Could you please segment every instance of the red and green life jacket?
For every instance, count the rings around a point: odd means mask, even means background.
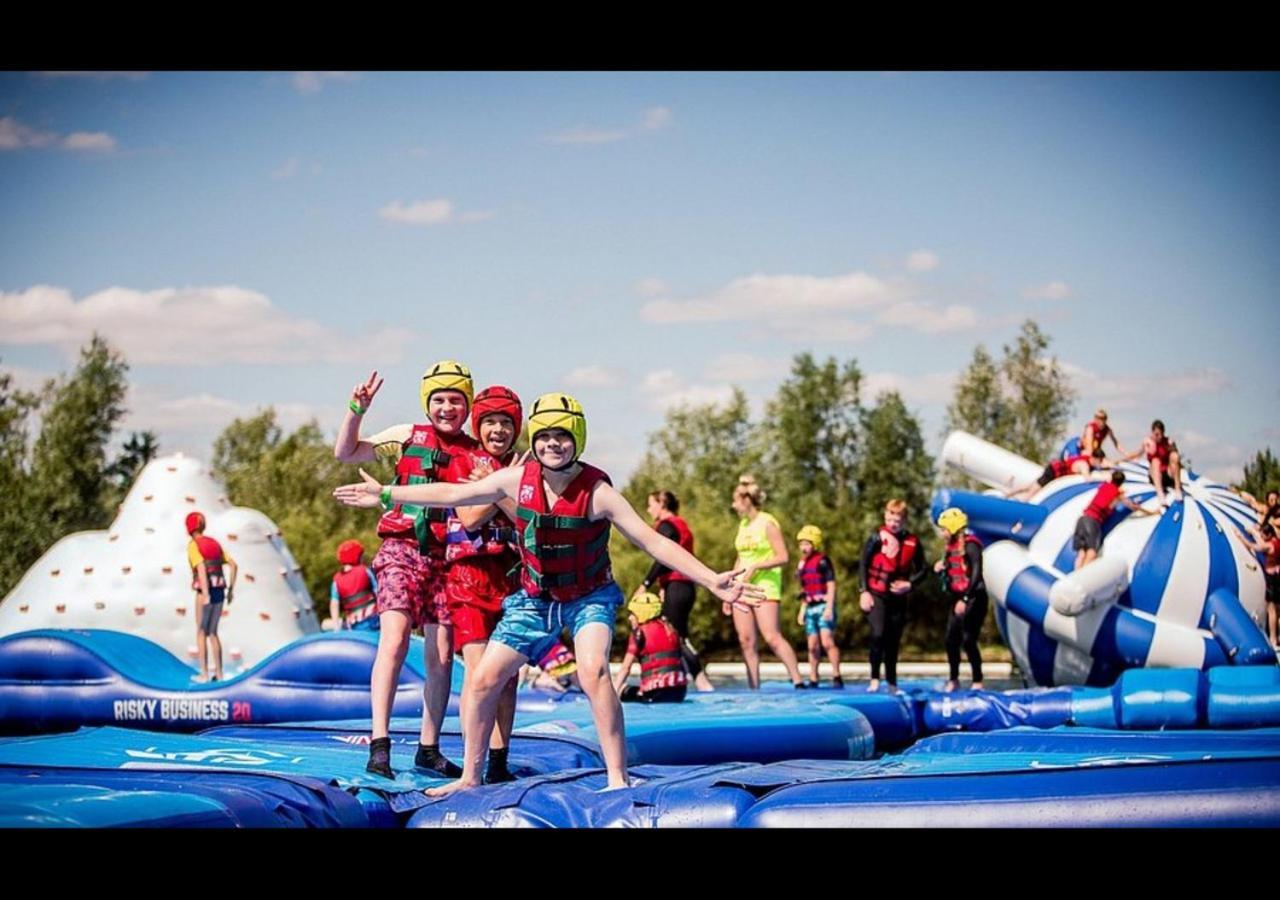
[[[516,526],[520,534],[521,582],[528,595],[558,601],[572,601],[614,581],[608,549],[610,523],[606,520],[592,521],[588,518],[589,502],[594,486],[599,482],[612,483],[606,473],[585,463],[553,505],[548,509],[541,464],[533,459],[525,464],[519,490]]]

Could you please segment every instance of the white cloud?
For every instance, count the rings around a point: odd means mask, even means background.
[[[872,405],[879,394],[886,391],[897,391],[908,404],[945,404],[951,400],[957,372],[937,372],[918,375],[906,375],[889,372],[876,372],[865,375],[862,382],[862,394],[865,404]]]
[[[1196,395],[1221,393],[1232,387],[1231,379],[1222,371],[1214,368],[1190,369],[1168,372],[1147,372],[1139,374],[1102,374],[1068,362],[1063,362],[1062,367],[1078,390],[1085,406],[1102,406],[1109,409],[1130,410],[1148,407],[1155,396],[1166,402],[1183,399]]]
[[[476,211],[456,212],[452,201],[442,198],[407,203],[397,200],[381,208],[378,214],[381,219],[401,224],[428,226],[453,222],[466,223],[481,221],[492,217],[493,213],[489,211]]]
[[[46,78],[82,78],[102,81],[116,79],[135,81],[143,80],[149,77],[150,72],[144,71],[43,71],[36,74]]]
[[[61,144],[64,149],[72,151],[97,152],[105,153],[113,151],[116,147],[116,140],[108,134],[103,132],[75,132],[68,135],[62,140]]]
[[[860,341],[872,334],[876,325],[902,326],[930,334],[974,328],[980,321],[974,309],[954,304],[942,308],[908,299],[913,287],[906,283],[891,283],[862,272],[828,277],[756,274],[734,280],[706,296],[690,299],[657,298],[646,303],[639,309],[642,320],[660,324],[726,322],[759,323],[758,336],[779,335],[818,342],[841,342]]]
[[[351,83],[360,79],[359,73],[340,71],[299,71],[292,74],[292,84],[297,91],[305,94],[316,93],[322,90],[326,83],[333,82]]]
[[[887,308],[876,317],[879,324],[904,326],[929,334],[934,334],[974,328],[978,323],[978,316],[971,307],[960,305],[949,305],[942,310],[930,304],[905,301]]]
[[[47,147],[55,143],[59,137],[53,132],[43,131],[34,129],[19,122],[14,117],[0,117],[0,150],[10,150]]]
[[[371,361],[386,354],[395,362],[414,336],[398,327],[357,335],[284,313],[258,292],[234,286],[175,288],[145,291],[113,287],[77,300],[65,289],[42,285],[17,293],[0,293],[0,344],[51,345],[73,353],[96,331],[108,338],[132,363],[207,366],[229,363],[252,364],[346,363]]]
[[[645,403],[651,410],[661,412],[680,406],[699,406],[711,404],[719,405],[729,402],[733,396],[733,386],[728,384],[698,384],[683,380],[673,370],[663,369],[649,373],[642,382],[641,389]]]
[[[615,388],[624,384],[627,378],[627,373],[623,370],[597,365],[590,365],[573,369],[561,379],[562,383],[571,388]]]
[[[584,126],[578,126],[555,134],[547,136],[545,140],[552,143],[575,144],[597,144],[608,143],[624,139],[629,136],[628,131],[616,129],[603,129]]]
[[[790,361],[786,359],[770,359],[743,352],[725,352],[711,359],[704,368],[704,377],[715,381],[738,383],[785,377],[790,370]]]
[[[585,125],[576,126],[544,137],[545,142],[565,144],[599,144],[610,143],[662,130],[673,122],[674,117],[670,107],[654,106],[643,111],[640,123],[632,127],[604,127]]]
[[[446,199],[436,199],[419,201],[407,204],[397,200],[383,207],[379,212],[380,217],[389,221],[414,225],[431,225],[449,222],[453,216],[453,203]]]
[[[65,136],[60,136],[55,132],[38,130],[23,124],[12,117],[2,117],[0,121],[0,150],[42,149],[54,147],[73,152],[94,152],[103,153],[113,151],[117,145],[115,138],[104,132],[74,132]]]
[[[644,297],[655,297],[660,296],[669,292],[669,287],[666,282],[659,278],[653,277],[648,277],[641,280],[634,285],[634,289],[637,294]]]
[[[297,175],[301,164],[297,158],[291,158],[271,172],[271,178],[278,180],[282,180],[291,178]]]
[[[655,131],[667,127],[673,120],[672,111],[666,107],[659,106],[646,109],[640,128],[645,131]]]
[[[906,263],[907,267],[913,271],[931,271],[937,268],[940,263],[939,257],[931,251],[927,250],[917,250],[909,255]]]
[[[1067,298],[1071,293],[1068,285],[1060,281],[1054,281],[1045,284],[1028,287],[1021,293],[1025,299],[1040,300],[1057,300]]]
[[[761,320],[785,322],[805,313],[829,313],[874,309],[891,303],[892,293],[887,283],[861,272],[832,277],[757,274],[733,280],[707,297],[684,300],[654,300],[641,307],[641,317],[646,321],[660,323],[735,321]]]

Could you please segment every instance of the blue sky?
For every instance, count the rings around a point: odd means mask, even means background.
[[[1261,446],[1279,446],[1276,283],[1280,282],[1280,76],[1273,73],[185,73],[53,74],[0,73],[0,364],[26,384],[64,368],[94,327],[121,346],[133,365],[128,427],[157,429],[162,447],[209,458],[211,438],[232,418],[274,404],[289,425],[314,415],[329,432],[338,426],[350,386],[376,366],[388,379],[369,419],[372,427],[418,418],[417,378],[437,358],[461,358],[481,383],[507,383],[528,400],[549,389],[576,392],[591,418],[590,458],[625,479],[669,404],[721,399],[738,383],[758,405],[772,393],[796,351],[859,359],[870,391],[898,387],[936,447],[952,380],[980,341],[996,352],[1030,315],[1050,334],[1080,393],[1077,422],[1102,403],[1128,446],[1159,415],[1200,470],[1228,478]]]

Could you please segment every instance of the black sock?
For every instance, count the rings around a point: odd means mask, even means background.
[[[462,769],[442,755],[439,750],[439,744],[425,745],[420,743],[415,758],[415,767],[435,772],[449,778],[459,778],[462,774]]]
[[[499,749],[490,749],[485,779],[485,783],[498,783],[516,780],[509,770],[508,763],[509,747]]]
[[[390,756],[391,742],[389,737],[373,738],[370,743],[370,754],[366,769],[370,772],[388,778],[395,778],[394,773],[390,765]]]

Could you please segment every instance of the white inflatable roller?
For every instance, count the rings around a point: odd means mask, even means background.
[[[995,489],[1008,491],[1035,481],[1041,474],[1043,467],[1018,455],[966,432],[957,430],[950,433],[943,446],[941,456],[943,463],[957,469],[966,475]]]
[[[1090,564],[1068,574],[1055,582],[1049,593],[1050,604],[1055,611],[1065,616],[1076,616],[1096,606],[1114,602],[1120,598],[1129,585],[1128,566],[1122,558],[1098,558]]]

